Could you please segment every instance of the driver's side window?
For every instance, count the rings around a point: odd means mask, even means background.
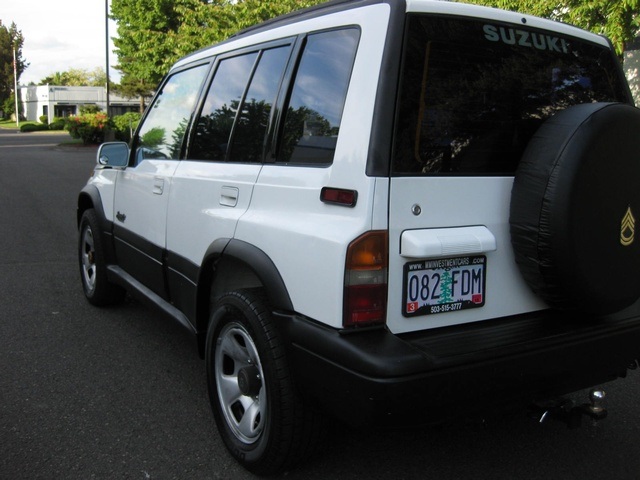
[[[134,142],[135,152],[135,163],[137,164],[146,159],[179,159],[185,134],[203,81],[207,73],[208,65],[204,64],[174,74],[162,85],[162,89],[156,97],[147,114]]]

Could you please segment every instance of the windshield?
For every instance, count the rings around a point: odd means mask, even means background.
[[[460,19],[423,15],[411,15],[408,19],[395,129],[392,171],[394,175],[457,174],[509,175],[514,173],[520,158],[530,138],[543,121],[558,111],[580,103],[617,101],[628,102],[628,92],[615,57],[610,49],[555,32],[535,30],[522,25],[511,25],[485,20]]]

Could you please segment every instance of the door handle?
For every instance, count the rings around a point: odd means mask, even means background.
[[[224,206],[234,207],[237,205],[238,199],[239,189],[236,187],[227,186],[223,186],[221,189],[220,200],[220,204]]]
[[[160,177],[156,177],[154,178],[153,187],[153,193],[157,195],[161,195],[163,194],[164,184],[164,179]]]

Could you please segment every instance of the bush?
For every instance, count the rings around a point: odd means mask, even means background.
[[[80,105],[79,108],[80,115],[83,115],[97,113],[101,111],[100,107],[98,105],[94,104],[87,104],[83,105]]]
[[[109,120],[106,114],[102,113],[92,113],[83,115],[68,117],[66,122],[65,127],[73,138],[81,139],[84,144],[99,144],[104,142],[105,131],[109,126]]]
[[[48,126],[50,131],[51,130],[63,130],[65,126],[65,120],[62,118],[58,118],[56,117],[52,123]]]
[[[46,125],[41,124],[25,123],[20,126],[20,131],[23,132],[32,132],[37,131],[48,130],[48,126]]]
[[[112,122],[116,139],[122,141],[129,142],[131,138],[131,132],[135,130],[141,118],[141,114],[137,112],[129,112],[121,115],[113,117]]]
[[[40,123],[45,124],[45,125],[48,124],[48,116],[46,115],[41,115],[39,118]]]

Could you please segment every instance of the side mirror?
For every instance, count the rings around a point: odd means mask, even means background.
[[[129,154],[129,148],[127,143],[123,142],[107,142],[100,145],[97,154],[97,162],[99,165],[111,167],[124,167],[128,164]]]

